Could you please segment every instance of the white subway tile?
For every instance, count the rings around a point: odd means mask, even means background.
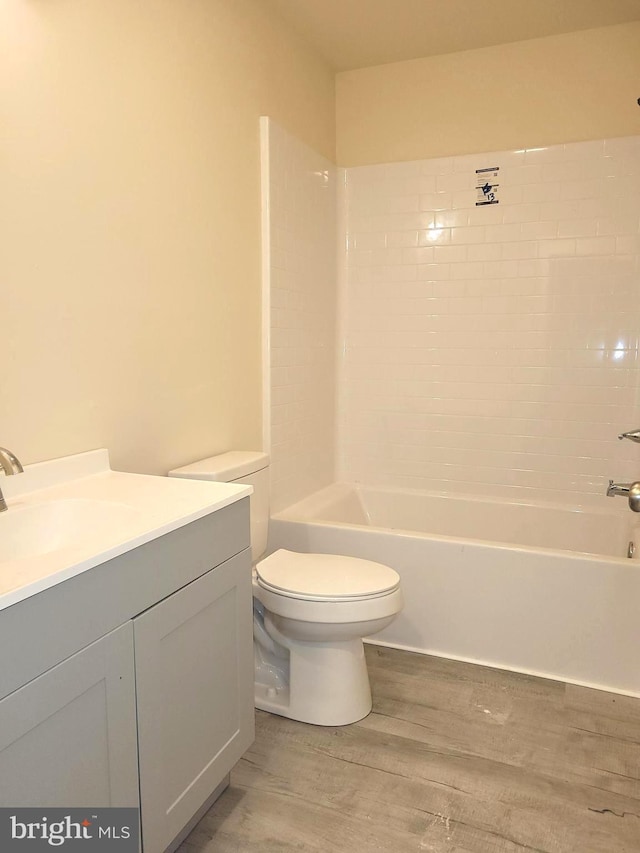
[[[504,211],[510,209],[501,203],[496,205],[480,205],[468,210],[466,213],[467,222],[461,221],[455,224],[462,225],[468,224],[474,226],[482,226],[499,224],[503,222],[503,215]],[[457,213],[462,217],[466,211],[456,211],[453,213]]]
[[[418,244],[421,246],[434,246],[444,244],[451,242],[451,229],[446,227],[440,227],[434,223],[433,225],[418,232]]]
[[[608,156],[629,156],[640,157],[640,136],[631,136],[627,137],[621,137],[604,140],[604,154]]]
[[[441,281],[451,279],[450,265],[446,263],[421,264],[417,269],[417,276],[420,281]]]
[[[484,270],[484,264],[481,262],[468,262],[452,265],[451,270],[451,275],[452,279],[468,279],[483,278]]]
[[[422,264],[433,263],[434,259],[434,249],[430,246],[425,246],[423,247],[403,249],[402,253],[401,264]]]
[[[505,259],[518,259],[537,258],[539,253],[538,246],[538,242],[534,240],[521,240],[523,241],[505,242],[502,246],[502,257]]]
[[[476,189],[470,189],[468,190],[459,190],[451,193],[452,201],[452,207],[455,209],[465,209],[470,210],[475,207],[476,197]]]
[[[615,237],[615,252],[618,254],[626,254],[640,256],[640,235],[624,235]]]
[[[576,241],[576,254],[583,256],[588,255],[611,255],[615,253],[616,249],[616,238],[612,236],[600,236],[602,237],[578,238]]]
[[[371,260],[370,262],[372,266],[393,266],[404,263],[403,258],[404,253],[402,249],[395,247],[388,247],[381,249],[374,249],[371,253]]]
[[[435,247],[433,260],[437,263],[458,263],[466,261],[468,257],[468,250],[466,246],[443,245]],[[480,260],[478,257],[476,260]]]
[[[540,208],[538,203],[524,203],[519,205],[513,205],[504,209],[503,214],[503,223],[509,223],[539,222],[540,217]]]
[[[523,203],[524,189],[524,185],[501,184],[499,193],[500,197],[499,206],[502,208],[508,205]]]
[[[386,240],[385,245],[390,248],[399,248],[414,247],[418,245],[418,238],[419,232],[416,230],[410,230],[406,231],[388,232],[385,236]]]
[[[561,186],[560,182],[547,182],[545,183],[539,183],[529,184],[522,187],[522,204],[559,201],[560,197],[560,190]]]
[[[565,150],[569,153],[572,160],[587,160],[593,162],[603,157],[606,152],[606,140],[590,140],[581,142],[574,143],[570,146],[565,146]]]
[[[434,212],[434,219],[433,224],[437,229],[465,226],[469,224],[486,224],[484,223],[470,223],[470,212],[463,210],[439,210]]]
[[[576,254],[576,240],[568,238],[564,239],[559,238],[552,240],[541,240],[538,244],[539,258],[547,258],[568,257]]]
[[[488,242],[505,242],[515,240],[520,240],[522,236],[522,227],[520,223],[512,223],[489,226],[485,228],[485,240]]]
[[[452,202],[452,193],[441,191],[443,192],[428,192],[419,196],[419,202],[420,210],[425,211],[445,211],[451,208]]]
[[[529,164],[505,169],[503,174],[499,176],[504,185],[514,187],[527,184],[538,183],[543,179],[543,167],[538,164]]]
[[[451,228],[451,242],[457,244],[464,244],[483,243],[486,239],[486,228],[483,226],[469,226],[465,227]]]
[[[506,244],[494,243],[479,243],[477,244],[471,244],[466,247],[467,259],[470,261],[484,261],[499,260],[507,255],[505,252]]]
[[[392,213],[406,213],[417,212],[421,209],[418,192],[414,195],[398,196],[394,196],[384,201],[379,202],[379,208]]]
[[[601,195],[605,189],[605,181],[600,179],[583,179],[585,180],[568,181],[562,184],[560,196],[561,200],[570,200],[593,199]],[[609,191],[617,189],[608,182],[609,186]]]
[[[604,217],[597,219],[597,236],[603,236],[612,235],[616,236],[633,235],[640,233],[640,217],[632,215],[618,215],[616,216]]]
[[[441,192],[453,193],[461,191],[471,191],[475,190],[475,181],[476,177],[475,172],[470,171],[455,173],[444,175],[440,175],[436,177],[436,192],[443,193]]]
[[[438,177],[435,175],[421,175],[415,183],[414,188],[420,195],[436,193],[437,189],[437,185]]]
[[[335,435],[333,430],[334,386],[335,290],[333,264],[336,248],[335,220],[336,200],[335,170],[333,166],[271,122],[270,129],[271,245],[272,304],[270,345],[271,379],[272,496],[274,508],[282,507],[333,479]],[[361,246],[380,247],[380,235],[374,236],[364,230],[359,236]],[[310,445],[315,448],[314,463],[301,466],[299,458]],[[352,263],[358,241],[352,234],[349,256]],[[322,181],[309,180],[309,175],[322,174]],[[364,170],[358,174],[365,186],[368,179]],[[356,256],[359,263],[365,262],[366,252]],[[314,465],[321,459],[321,467]]]
[[[387,247],[404,251],[378,258],[380,266],[349,266],[346,330],[350,346],[341,393],[343,409],[340,460],[342,476],[393,485],[459,484],[467,488],[504,494],[569,496],[599,489],[617,444],[618,420],[640,418],[637,395],[639,318],[636,298],[640,231],[640,193],[634,177],[640,173],[640,139],[634,138],[552,146],[543,149],[426,161],[398,168],[370,167],[348,186],[353,234],[385,232]],[[479,209],[467,181],[491,157],[501,168],[500,204]],[[398,211],[398,199],[420,195],[420,213]],[[293,364],[279,377],[300,381]],[[348,254],[365,248],[355,237]],[[373,199],[379,214],[366,213]],[[371,252],[382,249],[371,236]],[[628,455],[629,475],[635,457]]]
[[[558,223],[557,233],[559,238],[568,237],[588,237],[595,236],[597,232],[597,220],[593,219],[587,219],[583,218],[581,219],[563,220]]]
[[[359,232],[352,235],[350,245],[353,249],[358,251],[385,248],[387,244],[385,233],[381,232]]]

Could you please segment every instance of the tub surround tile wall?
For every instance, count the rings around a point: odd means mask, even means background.
[[[335,473],[336,255],[336,169],[330,162],[296,139],[271,120],[263,118],[262,129],[268,136],[268,235],[269,261],[266,273],[271,282],[264,285],[270,296],[270,371],[269,384],[271,420],[271,490],[272,510],[277,511],[335,480]]]
[[[640,136],[531,149],[345,169],[343,206],[347,222],[342,292],[344,348],[340,382],[339,479],[401,487],[455,490],[572,501],[601,493],[608,477],[633,480],[640,475],[639,446],[617,441],[617,432],[640,425],[638,351],[640,332]],[[499,205],[476,206],[475,170],[499,165]]]

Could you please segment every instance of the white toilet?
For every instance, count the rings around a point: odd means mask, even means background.
[[[266,549],[269,513],[269,459],[267,454],[247,451],[231,451],[170,471],[169,476],[250,484],[255,489],[251,497],[251,542],[253,563],[255,690],[255,704],[257,708],[308,723],[330,726],[344,725],[364,718],[371,710],[371,695],[362,639],[385,628],[401,610],[403,602],[399,575],[387,566],[366,560],[336,555],[297,553],[282,549],[259,561]]]

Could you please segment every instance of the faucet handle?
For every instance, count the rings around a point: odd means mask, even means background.
[[[619,434],[618,436],[618,440],[627,439],[640,444],[640,428],[633,430]]]

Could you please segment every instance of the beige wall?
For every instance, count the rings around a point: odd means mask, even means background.
[[[340,165],[350,166],[544,145],[640,133],[640,109],[636,102],[640,94],[640,23],[615,26],[341,73],[337,77],[337,160]]]
[[[2,375],[0,401],[0,444],[9,446],[25,463],[106,445],[111,450],[114,467],[156,473],[233,445],[257,448],[261,444],[259,114],[271,115],[302,140],[332,158],[334,145],[334,86],[331,71],[264,13],[260,0],[156,0],[152,4],[119,0],[52,0],[43,4],[16,0],[0,5],[0,285],[2,296]]]

